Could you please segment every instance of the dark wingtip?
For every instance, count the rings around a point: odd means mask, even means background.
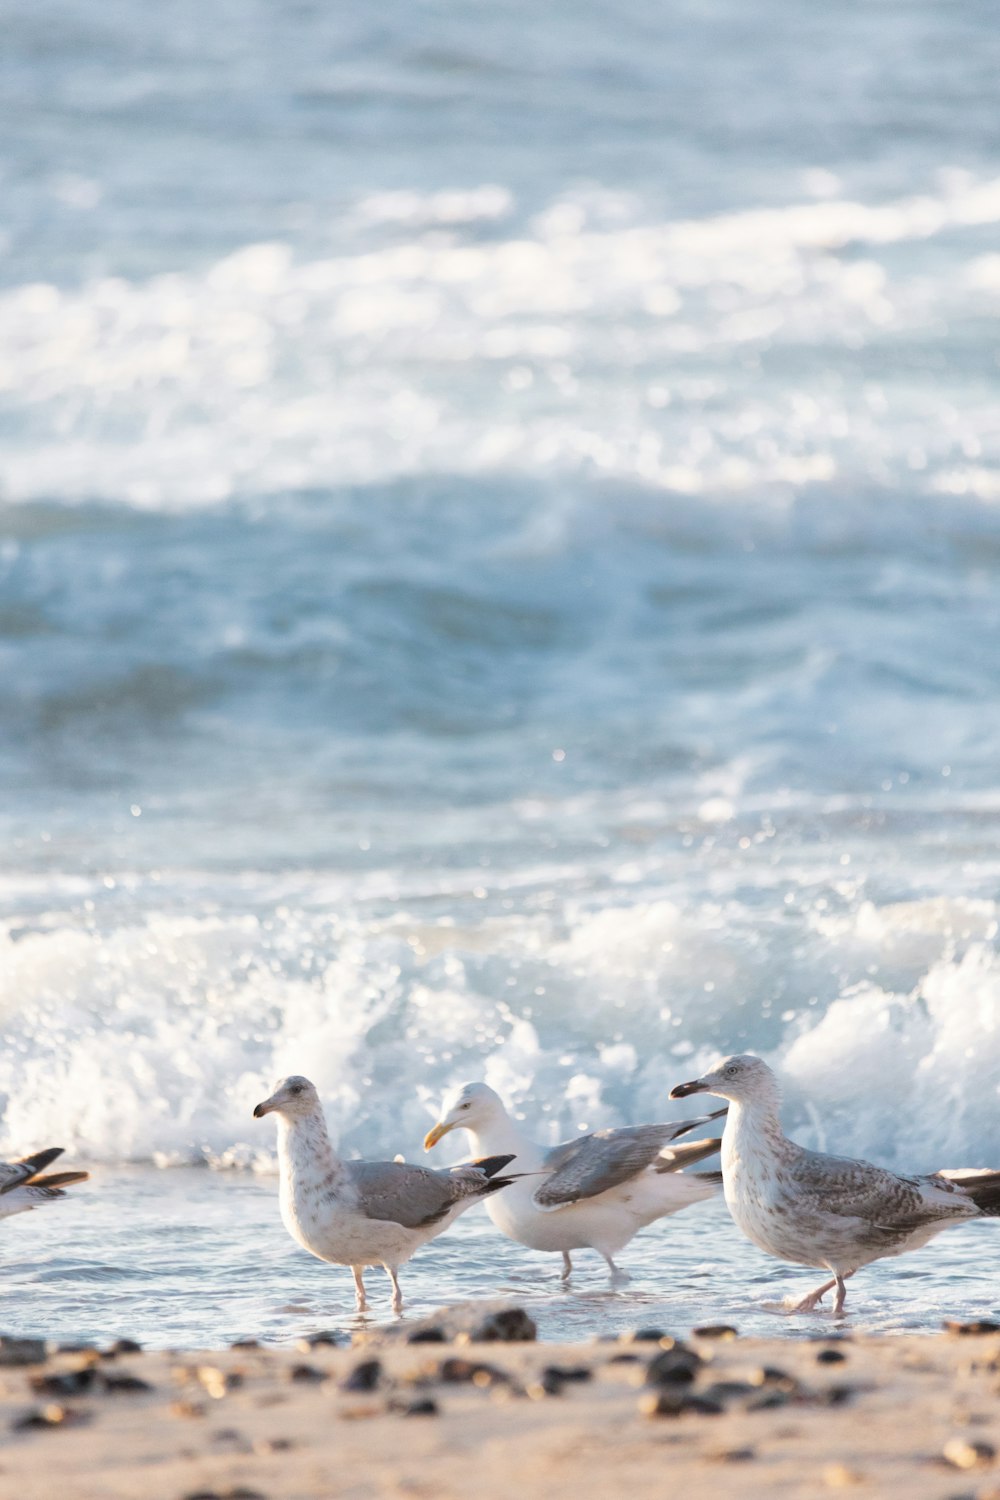
[[[481,1170],[491,1180],[497,1173],[501,1171],[515,1159],[514,1154],[506,1154],[486,1157],[475,1160],[469,1164]]]

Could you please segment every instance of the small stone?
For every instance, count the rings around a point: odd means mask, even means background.
[[[833,1463],[826,1466],[823,1471],[823,1478],[826,1485],[832,1488],[845,1488],[857,1485],[864,1481],[864,1475],[843,1463]]]
[[[695,1395],[685,1390],[668,1388],[644,1393],[639,1399],[639,1409],[642,1414],[650,1417],[671,1416],[679,1416],[685,1414],[717,1415],[722,1413],[724,1409],[722,1405],[705,1397]]]
[[[323,1346],[330,1347],[341,1347],[348,1343],[347,1337],[338,1330],[321,1330],[297,1340],[296,1347],[304,1352]]]
[[[45,1339],[23,1338],[0,1336],[0,1367],[10,1367],[27,1366],[44,1363],[47,1358],[47,1348]]]
[[[642,1327],[635,1330],[627,1331],[620,1336],[620,1342],[627,1343],[648,1342],[657,1343],[672,1337],[663,1330],[655,1327]]]
[[[746,1382],[737,1380],[722,1380],[713,1383],[705,1388],[702,1393],[706,1398],[719,1402],[723,1402],[746,1398],[754,1394],[754,1388]]]
[[[723,1324],[713,1324],[696,1327],[692,1329],[693,1336],[722,1341],[729,1341],[738,1338],[738,1331],[734,1326]]]
[[[289,1451],[293,1446],[291,1440],[286,1438],[259,1439],[253,1443],[253,1452],[260,1456],[267,1456],[275,1453]]]
[[[522,1308],[509,1308],[492,1313],[472,1329],[469,1336],[472,1342],[518,1342],[535,1341],[537,1337],[537,1328],[533,1319]]]
[[[943,1456],[946,1462],[955,1467],[964,1470],[989,1466],[996,1459],[996,1449],[989,1443],[982,1441],[975,1442],[962,1438],[953,1438],[946,1443],[943,1450]]]
[[[289,1369],[289,1379],[294,1382],[307,1383],[311,1382],[316,1383],[324,1381],[328,1378],[325,1372],[313,1366],[306,1364],[297,1364]],[[346,1387],[355,1389],[369,1387]]]
[[[11,1424],[12,1430],[17,1431],[63,1427],[79,1425],[89,1420],[89,1413],[55,1403],[28,1412]]]
[[[949,1333],[960,1336],[981,1336],[1000,1332],[1000,1322],[984,1319],[965,1321],[950,1319],[945,1319],[942,1326]]]
[[[119,1338],[104,1351],[104,1358],[114,1358],[120,1356],[134,1355],[142,1352],[142,1345],[130,1338]]]
[[[816,1356],[817,1363],[830,1364],[845,1362],[848,1356],[840,1350],[835,1348],[826,1348],[819,1351]]]
[[[738,1463],[752,1461],[756,1456],[756,1451],[752,1446],[729,1449],[722,1449],[711,1452],[706,1455],[710,1461],[721,1463]]]
[[[748,1412],[776,1409],[788,1404],[790,1398],[786,1392],[778,1389],[766,1389],[763,1393],[746,1401],[743,1409]]]
[[[679,1343],[675,1343],[674,1347],[664,1350],[648,1362],[645,1373],[645,1385],[688,1384],[693,1382],[699,1369],[705,1361],[695,1351]]]
[[[436,1327],[429,1327],[415,1330],[407,1337],[406,1343],[411,1344],[420,1344],[429,1343],[438,1344],[447,1342],[447,1337],[443,1329]]]
[[[106,1375],[101,1376],[101,1385],[104,1391],[110,1394],[138,1394],[154,1390],[154,1386],[141,1378],[126,1374]]]
[[[77,1395],[89,1389],[94,1382],[95,1372],[91,1367],[78,1370],[33,1376],[29,1381],[30,1386],[38,1395],[67,1396]]]
[[[798,1392],[800,1388],[797,1380],[787,1372],[778,1367],[760,1367],[749,1374],[748,1378],[751,1384],[757,1387],[765,1387],[791,1394]]]
[[[432,1398],[426,1397],[407,1401],[391,1402],[388,1409],[405,1417],[426,1416],[438,1415],[439,1410],[438,1403]]]
[[[360,1362],[341,1383],[340,1390],[355,1392],[369,1392],[375,1390],[379,1384],[382,1374],[382,1366],[379,1360],[374,1359]]]
[[[549,1365],[542,1370],[542,1378],[549,1377],[564,1382],[584,1382],[593,1379],[593,1370],[587,1366],[563,1366]]]
[[[259,1349],[261,1346],[260,1341],[255,1338],[249,1337],[245,1337],[232,1342],[229,1347],[233,1350],[248,1350]]]

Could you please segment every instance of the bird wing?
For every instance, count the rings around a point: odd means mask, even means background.
[[[796,1223],[803,1228],[811,1218],[827,1220],[832,1216],[863,1221],[873,1242],[888,1245],[922,1227],[939,1220],[968,1217],[975,1212],[966,1195],[954,1185],[936,1177],[901,1175],[867,1162],[800,1150],[787,1170],[786,1182],[793,1187]]]
[[[62,1148],[50,1148],[11,1163],[0,1163],[0,1194],[5,1194],[34,1177],[64,1152]]]
[[[536,1207],[552,1209],[593,1197],[629,1180],[656,1162],[664,1152],[664,1170],[676,1170],[684,1161],[669,1161],[671,1154],[664,1150],[677,1137],[725,1112],[721,1111],[694,1120],[609,1129],[591,1133],[554,1148],[545,1156],[544,1164],[549,1174],[532,1196]]]
[[[497,1159],[488,1159],[482,1166],[472,1163],[449,1169],[435,1169],[407,1163],[385,1162],[348,1162],[347,1167],[357,1193],[357,1206],[368,1218],[394,1222],[413,1230],[441,1221],[458,1202],[471,1196],[479,1196],[507,1180],[494,1178]]]

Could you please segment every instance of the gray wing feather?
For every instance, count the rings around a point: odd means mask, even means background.
[[[794,1191],[797,1228],[807,1228],[811,1219],[828,1221],[830,1215],[863,1222],[871,1239],[888,1245],[922,1227],[944,1219],[970,1217],[970,1206],[963,1192],[938,1177],[904,1176],[864,1161],[830,1156],[802,1149],[790,1167],[789,1174]]]
[[[536,1206],[554,1208],[596,1196],[631,1179],[655,1162],[661,1151],[673,1140],[705,1120],[702,1116],[699,1121],[671,1122],[597,1131],[553,1148],[545,1157],[544,1164],[550,1174],[532,1196]]]
[[[393,1222],[412,1229],[428,1226],[443,1219],[456,1203],[487,1188],[488,1180],[485,1174],[477,1169],[467,1167],[450,1170],[431,1169],[414,1164],[390,1162],[351,1162],[346,1165],[358,1194],[358,1206],[368,1218]]]

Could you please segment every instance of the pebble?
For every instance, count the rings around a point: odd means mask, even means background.
[[[965,1321],[950,1319],[944,1319],[942,1326],[949,1333],[960,1336],[981,1336],[1000,1332],[1000,1323],[987,1319]]]
[[[41,1374],[30,1377],[29,1384],[37,1394],[56,1396],[69,1396],[79,1394],[89,1389],[94,1384],[95,1372],[91,1367],[77,1370],[59,1373]]]
[[[448,1342],[445,1331],[437,1326],[414,1330],[407,1338],[407,1344],[419,1344],[430,1343],[439,1344]]]
[[[142,1345],[130,1338],[119,1338],[104,1351],[103,1357],[108,1358],[137,1354],[142,1352]]]
[[[439,1408],[437,1402],[432,1398],[426,1397],[408,1401],[395,1401],[389,1403],[388,1410],[407,1417],[422,1416],[433,1416],[438,1414]]]
[[[375,1359],[360,1362],[341,1383],[340,1390],[352,1392],[369,1392],[375,1390],[379,1384],[382,1376],[382,1365],[380,1361]]]
[[[738,1330],[731,1325],[724,1324],[701,1325],[692,1329],[693,1336],[722,1341],[729,1341],[738,1338]]]
[[[537,1337],[537,1327],[533,1319],[522,1308],[509,1308],[490,1314],[471,1330],[469,1337],[472,1342],[520,1342],[535,1341]]]
[[[835,1348],[826,1348],[818,1352],[816,1356],[817,1362],[827,1364],[846,1362],[847,1355],[841,1351]]]
[[[90,1413],[55,1403],[28,1412],[11,1424],[12,1430],[18,1431],[76,1426],[90,1420]]]
[[[141,1378],[126,1374],[118,1375],[102,1374],[101,1379],[101,1388],[109,1394],[137,1394],[154,1390],[154,1386]]]
[[[946,1462],[954,1467],[964,1470],[985,1467],[993,1463],[996,1457],[996,1449],[989,1443],[982,1441],[972,1441],[962,1438],[953,1438],[946,1443],[943,1450],[943,1457]]]
[[[639,1412],[647,1417],[676,1416],[688,1413],[695,1413],[705,1415],[719,1415],[725,1410],[721,1404],[683,1390],[662,1390],[645,1392],[639,1399]]]
[[[644,1381],[648,1385],[689,1384],[693,1382],[699,1369],[704,1362],[697,1352],[680,1344],[675,1344],[672,1348],[664,1350],[649,1361],[646,1367]]]
[[[314,1366],[306,1364],[297,1364],[289,1369],[289,1379],[293,1382],[307,1383],[311,1382],[316,1383],[324,1381],[328,1378],[326,1373]],[[346,1387],[350,1389],[359,1387]]]
[[[0,1367],[17,1367],[44,1363],[47,1358],[46,1340],[0,1336]]]

